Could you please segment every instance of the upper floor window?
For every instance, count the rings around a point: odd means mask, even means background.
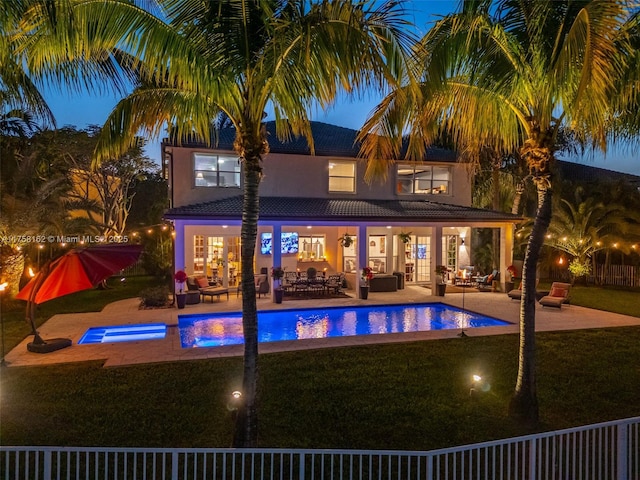
[[[433,166],[418,164],[397,164],[397,194],[450,194],[451,172],[451,167]]]
[[[229,156],[225,156],[213,154],[194,153],[194,170],[195,186],[200,187],[240,187],[241,172],[241,168],[236,158]]]
[[[329,192],[344,192],[355,193],[355,162],[349,161],[330,161],[329,166]]]

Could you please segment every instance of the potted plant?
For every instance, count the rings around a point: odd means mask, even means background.
[[[360,295],[360,299],[367,299],[369,290],[370,281],[373,277],[373,270],[369,267],[364,267],[361,272]]]
[[[448,273],[448,268],[443,265],[437,265],[435,271],[435,280],[434,282],[435,288],[434,288],[436,296],[444,296],[446,291],[445,275]]]
[[[412,232],[400,232],[398,235],[398,237],[403,244],[407,244],[410,243],[411,239],[411,236]]]
[[[186,304],[186,294],[184,291],[184,284],[187,280],[187,274],[182,270],[180,270],[175,273],[174,278],[176,286],[177,291],[176,295],[176,299],[177,307],[180,309],[184,308]]]
[[[342,247],[350,247],[353,243],[353,238],[347,233],[346,232],[345,234],[337,239]]]
[[[283,290],[281,285],[281,281],[284,276],[284,269],[279,266],[275,266],[277,267],[272,267],[271,272],[271,276],[274,280],[274,295],[275,303],[282,303],[283,297]]]

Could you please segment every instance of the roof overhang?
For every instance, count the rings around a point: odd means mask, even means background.
[[[440,223],[444,222],[487,223],[517,223],[523,220],[522,217],[508,213],[422,200],[372,200],[289,197],[260,197],[259,222],[308,221],[331,223],[336,222],[371,222]],[[243,199],[241,195],[218,200],[174,208],[165,213],[165,218],[172,220],[238,220],[242,218]]]

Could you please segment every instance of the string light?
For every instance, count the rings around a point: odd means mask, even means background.
[[[633,243],[622,241],[616,241],[606,242],[601,240],[597,240],[587,237],[580,237],[574,238],[570,236],[562,234],[545,233],[545,243],[552,247],[563,249],[565,247],[570,248],[573,244],[574,248],[587,249],[591,251],[596,251],[608,248],[624,250],[630,250],[634,253],[638,253],[638,243]],[[517,238],[528,238],[531,234],[525,229],[521,229],[515,233]]]

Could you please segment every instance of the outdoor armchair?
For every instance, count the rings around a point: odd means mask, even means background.
[[[494,269],[492,273],[484,276],[478,277],[477,282],[477,288],[480,290],[484,290],[492,287],[492,282],[495,280],[499,280],[499,270]]]

